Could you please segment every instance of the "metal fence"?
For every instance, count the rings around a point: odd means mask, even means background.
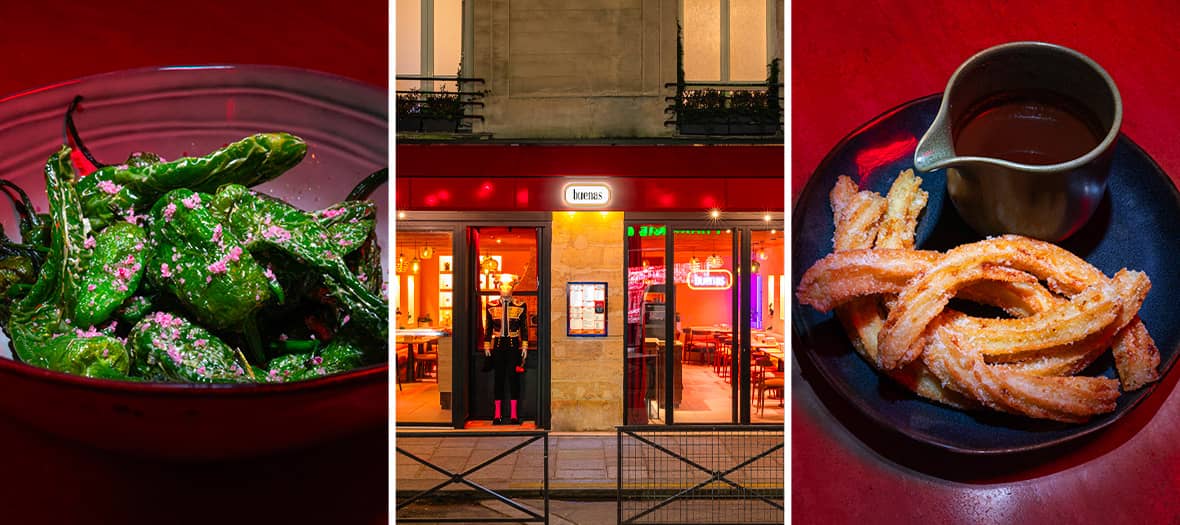
[[[699,524],[703,523],[780,524],[785,520],[784,502],[785,494],[784,431],[781,425],[725,425],[721,426],[676,426],[672,427],[626,426],[617,427],[618,449],[618,523],[623,524]]]
[[[406,523],[549,523],[549,436],[546,430],[530,431],[396,432],[399,463],[396,521]],[[520,517],[486,516],[444,517],[413,511],[415,504],[429,504],[438,500],[459,499],[468,501],[488,498],[498,501],[519,512]],[[541,480],[537,488],[525,489],[494,485],[508,479],[527,477],[536,474]],[[526,506],[513,498],[543,497],[544,505],[542,512]],[[401,470],[407,466],[421,466],[420,470],[411,470],[411,475],[404,479]],[[422,447],[415,447],[415,438],[421,439]]]

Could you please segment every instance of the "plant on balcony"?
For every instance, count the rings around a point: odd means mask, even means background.
[[[455,132],[464,117],[463,106],[457,93],[423,93],[416,91],[398,95],[396,102],[397,129],[401,131],[420,132]]]

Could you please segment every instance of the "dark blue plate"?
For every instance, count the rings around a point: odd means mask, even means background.
[[[838,321],[830,314],[822,314],[793,300],[793,344],[797,358],[808,361],[826,382],[873,421],[917,441],[959,453],[986,454],[1021,452],[1053,446],[1098,430],[1115,422],[1154,390],[1155,384],[1120,396],[1116,410],[1083,424],[1065,424],[985,411],[965,412],[925,401],[873,369],[852,348]],[[1180,194],[1169,178],[1146,153],[1125,136],[1121,136],[1115,148],[1107,194],[1089,224],[1061,244],[1111,276],[1122,267],[1147,272],[1153,286],[1139,314],[1160,349],[1162,378],[1176,361],[1180,343],[1180,303],[1170,299],[1180,292],[1180,274],[1173,259],[1180,255]],[[834,228],[828,196],[839,174],[851,175],[861,186],[885,194],[900,170],[911,168],[915,145],[937,113],[942,95],[932,95],[901,105],[852,132],[828,154],[806,185],[793,211],[793,286],[797,286],[804,271],[830,252]],[[946,203],[944,171],[919,174],[930,201],[916,229],[918,248],[941,250],[980,239]],[[1083,373],[1117,378],[1109,352]]]

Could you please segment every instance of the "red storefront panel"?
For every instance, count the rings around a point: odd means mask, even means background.
[[[612,201],[601,209],[635,211],[696,211],[714,208],[730,211],[784,211],[785,196],[783,147],[779,145],[755,146],[658,146],[434,145],[397,145],[395,198],[397,209],[474,211],[481,210],[539,211],[573,209],[562,202],[562,188],[572,182],[603,182],[611,186]]]

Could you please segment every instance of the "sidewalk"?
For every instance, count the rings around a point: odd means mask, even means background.
[[[619,507],[619,434],[615,432],[549,432],[549,490],[551,523],[615,523],[619,512],[628,517],[644,515],[659,510],[645,519],[674,522],[781,522],[785,472],[783,433],[739,430],[718,432],[668,431],[647,434],[641,439],[631,435],[623,435],[623,486],[626,496]],[[471,431],[420,431],[401,428],[396,435],[395,487],[399,504],[442,484],[442,489],[414,501],[398,511],[398,518],[519,518],[522,512],[465,483],[448,483],[452,475],[462,474],[533,436],[471,435]],[[496,492],[543,515],[544,501],[544,441],[539,439],[463,477],[468,481]],[[405,455],[403,450],[450,472],[445,475]]]

